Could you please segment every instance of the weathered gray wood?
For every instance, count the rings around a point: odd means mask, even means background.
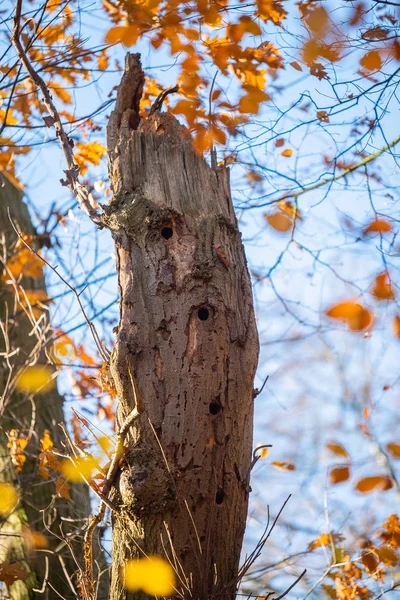
[[[117,251],[120,298],[120,319],[111,367],[119,398],[119,420],[125,418],[136,405],[140,414],[132,429],[129,446],[116,486],[117,501],[124,505],[123,516],[114,516],[113,547],[113,566],[110,599],[141,599],[141,594],[124,592],[119,569],[128,558],[155,553],[168,556],[177,569],[179,592],[186,598],[234,598],[238,565],[247,514],[253,419],[253,382],[258,356],[258,340],[254,315],[251,286],[243,248],[231,200],[228,169],[224,167],[211,168],[203,157],[196,154],[184,128],[170,115],[157,112],[146,120],[139,120],[137,113],[143,79],[138,55],[128,55],[126,72],[120,86],[116,107],[110,119],[108,134],[110,174],[114,197],[105,211],[105,222],[113,233]],[[135,399],[133,378],[140,392]]]

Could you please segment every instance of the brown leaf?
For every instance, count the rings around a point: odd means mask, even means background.
[[[320,122],[330,123],[329,122],[329,117],[327,111],[318,111],[317,113],[317,117]]]
[[[361,557],[361,561],[367,572],[371,574],[375,572],[379,564],[379,561],[375,554],[371,551],[366,551],[362,553]]]
[[[336,485],[345,481],[349,479],[350,475],[350,471],[349,467],[345,466],[343,467],[335,467],[330,470],[330,480],[332,484],[332,485]]]
[[[400,458],[400,444],[392,442],[393,443],[388,443],[386,447],[388,452],[392,455],[393,458]]]
[[[326,444],[326,447],[334,454],[338,456],[349,457],[349,455],[343,446],[338,443],[334,442],[330,442]]]
[[[303,70],[300,64],[295,61],[294,61],[290,63],[291,66],[298,71],[302,72]]]

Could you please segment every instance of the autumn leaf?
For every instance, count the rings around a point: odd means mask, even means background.
[[[175,573],[172,567],[166,560],[159,556],[154,555],[139,559],[127,561],[124,566],[122,574],[125,588],[130,591],[137,591],[141,590],[147,594],[154,596],[169,596],[173,594],[176,588]]]
[[[377,548],[377,553],[381,562],[386,566],[390,567],[396,565],[399,561],[399,557],[397,553],[389,546],[384,546]]]
[[[334,442],[330,442],[326,444],[326,447],[334,454],[338,456],[340,456],[348,458],[349,456],[347,452],[343,446],[338,443]]]
[[[358,481],[355,487],[356,491],[363,493],[369,493],[373,491],[385,491],[390,490],[393,486],[393,481],[389,476],[383,475],[373,476],[363,478]]]
[[[15,509],[18,503],[18,495],[15,489],[11,484],[5,483],[0,483],[0,516],[6,517]]]
[[[343,482],[348,480],[350,476],[350,470],[348,466],[345,466],[341,467],[334,467],[331,469],[329,474],[331,483],[332,485],[336,485]]]
[[[17,249],[16,253],[11,256],[7,263],[7,269],[17,280],[20,276],[29,277],[36,279],[43,276],[43,261],[28,248],[24,247]]]
[[[278,138],[277,140],[276,138],[275,145],[277,147],[281,147],[283,146],[285,142],[284,138]]]
[[[400,460],[400,444],[398,443],[390,442],[392,443],[388,443],[386,447],[388,452],[390,453],[392,457],[396,459],[399,458]]]
[[[49,367],[37,365],[36,366],[28,367],[19,375],[16,384],[18,390],[25,393],[36,394],[43,394],[47,392],[55,386],[55,380],[53,371]]]
[[[293,150],[291,149],[287,149],[283,151],[282,151],[281,155],[284,157],[288,157],[292,156],[293,152]]]
[[[303,70],[301,66],[295,61],[294,61],[289,64],[296,70],[302,72]]]
[[[326,546],[330,545],[331,541],[330,539],[330,535],[325,533],[322,533],[317,539],[308,544],[308,550],[311,551],[317,548],[322,546]]]
[[[378,300],[394,300],[395,294],[390,277],[387,271],[386,271],[376,276],[374,287],[372,287],[371,292]]]
[[[85,143],[78,142],[75,144],[77,151],[74,155],[74,159],[80,169],[80,172],[83,176],[88,170],[89,165],[98,165],[106,152],[106,148],[101,144],[97,142]]]
[[[291,471],[295,470],[295,465],[294,465],[288,461],[273,461],[270,465],[279,470],[286,471]]]
[[[386,233],[392,231],[392,226],[390,222],[384,219],[380,218],[376,218],[376,219],[367,225],[363,231],[363,235],[365,236],[376,233],[382,233],[380,234]]]
[[[116,26],[110,29],[107,33],[105,37],[106,43],[111,44],[122,43],[124,46],[129,47],[133,46],[137,41],[139,37],[140,31],[137,25],[131,24],[132,25],[120,26]]]
[[[380,69],[382,65],[382,61],[380,55],[378,51],[373,50],[364,55],[360,61],[360,65],[370,71],[374,71]]]
[[[274,230],[279,232],[284,233],[290,230],[293,226],[293,220],[288,216],[284,214],[280,211],[276,211],[271,213],[266,213],[264,216],[268,223]]]
[[[344,321],[352,331],[361,331],[371,326],[373,322],[373,316],[371,312],[358,303],[353,301],[346,301],[335,305],[326,311],[326,315],[331,318]]]
[[[0,581],[4,582],[7,586],[11,586],[14,583],[19,580],[23,580],[26,578],[27,574],[20,562],[7,562],[0,565]]]
[[[63,498],[67,500],[71,500],[70,493],[70,487],[68,483],[64,478],[60,476],[60,477],[57,478],[55,486],[55,490],[56,494]],[[78,481],[81,482],[81,479]]]
[[[400,337],[400,316],[396,315],[393,321],[393,330],[395,334],[399,339]]]
[[[379,560],[375,554],[371,549],[370,551],[366,551],[361,554],[361,561],[367,572],[371,574],[375,572],[378,567],[379,563]]]
[[[320,122],[329,123],[329,117],[327,111],[318,111],[317,113],[317,117]]]
[[[45,535],[38,531],[33,530],[28,527],[24,527],[23,531],[23,535],[24,543],[30,548],[48,548],[48,540]]]
[[[61,471],[66,478],[71,481],[77,483],[83,483],[83,479],[89,480],[91,479],[95,470],[99,470],[99,465],[97,460],[93,457],[86,457],[82,458],[78,458],[73,460],[65,460],[61,465]]]

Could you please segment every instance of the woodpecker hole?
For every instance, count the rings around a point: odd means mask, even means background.
[[[216,401],[214,401],[209,404],[209,411],[211,415],[216,415],[220,412],[222,408],[220,404]]]
[[[163,228],[162,226],[161,233],[162,237],[167,240],[171,238],[173,235],[173,231],[172,227],[168,226],[164,226]]]
[[[201,307],[198,311],[198,317],[201,321],[205,321],[208,320],[209,316],[209,309],[205,307]]]
[[[217,505],[221,505],[223,501],[224,497],[224,490],[221,488],[217,491],[215,499]]]

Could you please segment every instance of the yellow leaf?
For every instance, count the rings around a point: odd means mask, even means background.
[[[54,374],[50,368],[46,366],[38,366],[27,367],[19,377],[16,383],[17,389],[25,393],[40,394],[44,394],[54,387],[55,383]]]
[[[99,465],[96,459],[92,457],[87,457],[71,460],[64,460],[61,466],[61,471],[66,478],[73,482],[79,483],[83,483],[83,478],[87,480],[91,479],[94,471],[99,469]]]
[[[330,470],[330,480],[333,485],[335,485],[345,481],[349,479],[350,475],[350,472],[349,467],[345,466],[346,467],[335,467]]]
[[[130,591],[136,591],[141,590],[150,595],[155,596],[169,596],[173,594],[175,590],[175,572],[169,563],[160,556],[155,555],[139,559],[126,561],[123,571],[124,587]]]
[[[41,443],[41,448],[42,452],[44,452],[51,449],[54,445],[50,435],[49,431],[46,430],[43,435],[40,441]]]
[[[356,491],[363,493],[369,493],[373,491],[387,491],[393,487],[393,482],[391,478],[385,475],[381,475],[379,476],[366,477],[358,481],[355,487]]]
[[[18,495],[15,489],[11,484],[5,483],[0,483],[0,513],[3,517],[7,517],[16,507],[18,502]]]

